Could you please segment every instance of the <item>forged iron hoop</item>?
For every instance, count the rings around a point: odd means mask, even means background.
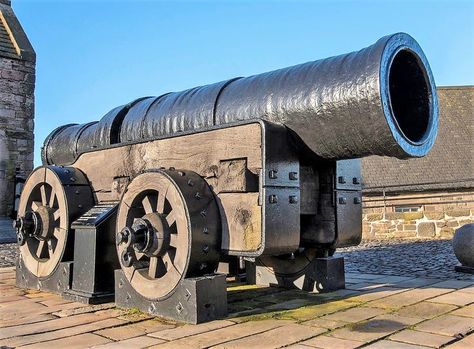
[[[25,184],[21,198],[18,213],[19,218],[27,216],[29,212],[32,212],[32,219],[35,231],[31,235],[24,231],[22,233],[24,241],[20,248],[20,253],[27,269],[34,275],[38,277],[46,277],[53,273],[58,266],[61,260],[65,250],[67,241],[67,232],[69,224],[66,193],[60,180],[51,169],[45,168],[38,168],[29,178]],[[52,212],[53,220],[47,225],[40,228],[36,212],[42,208],[50,209]],[[39,238],[40,233],[39,228],[41,231],[48,230],[53,234],[45,233],[48,238]]]
[[[195,172],[160,169],[141,173],[130,182],[121,199],[117,217],[117,250],[119,256],[130,257],[129,261],[120,257],[120,263],[126,277],[134,289],[145,298],[155,300],[165,299],[171,296],[182,279],[186,277],[203,275],[215,271],[219,260],[220,236],[220,216],[213,194],[206,182]],[[154,239],[166,239],[170,240],[156,242],[151,249],[156,248],[156,253],[148,253],[132,247],[129,241],[135,241],[133,226],[137,227],[142,219],[153,225],[147,228],[155,233]],[[166,220],[165,224],[157,230],[157,220]],[[163,234],[155,234],[160,229],[168,230]],[[197,191],[201,195],[200,200],[195,199]],[[124,233],[133,235],[126,240]],[[210,213],[207,215],[200,214],[205,210]]]
[[[18,218],[15,224],[18,230],[18,240],[21,257],[26,268],[35,276],[41,279],[46,278],[55,272],[63,258],[72,255],[73,237],[70,236],[70,223],[93,205],[93,195],[85,175],[80,171],[71,167],[42,166],[35,169],[26,180],[20,199],[18,211]]]

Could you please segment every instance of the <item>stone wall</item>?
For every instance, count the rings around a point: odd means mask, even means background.
[[[474,223],[474,191],[461,191],[463,192],[414,193],[402,195],[370,196],[363,196],[363,239],[420,238],[451,238],[458,227],[468,223]],[[414,211],[408,212],[395,212],[402,209]]]
[[[14,177],[17,169],[21,175],[26,175],[33,169],[33,156],[34,140],[33,136],[34,122],[34,98],[35,76],[35,63],[23,60],[0,57],[0,128],[6,136],[6,147],[8,151],[6,158],[0,166],[3,168],[3,178],[4,195],[0,195],[0,217],[8,214],[12,210]]]

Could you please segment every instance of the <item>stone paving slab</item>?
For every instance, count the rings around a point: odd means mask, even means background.
[[[326,329],[313,327],[309,328],[307,326],[296,324],[290,324],[267,331],[259,334],[255,334],[244,338],[235,340],[211,347],[213,349],[229,349],[250,348],[271,349],[278,348],[316,336],[327,331]]]
[[[449,312],[459,308],[457,306],[446,304],[440,304],[428,302],[422,302],[404,307],[400,309],[393,313],[402,316],[406,316],[418,318],[423,319],[430,319]]]
[[[460,290],[442,295],[428,300],[430,302],[450,304],[461,306],[466,305],[473,302],[474,296],[474,294],[464,292],[463,293],[461,288]]]
[[[436,334],[431,333],[429,334],[423,332],[406,329],[389,337],[390,340],[395,341],[411,344],[426,346],[436,348],[442,347],[441,346],[455,341],[456,339],[455,337]]]
[[[376,349],[417,349],[430,348],[426,346],[415,345],[406,343],[402,343],[388,340],[383,340],[372,344],[365,347],[363,348]]]
[[[168,321],[133,311],[117,309],[112,303],[96,306],[89,306],[64,300],[54,294],[29,290],[23,290],[15,288],[14,267],[0,268],[0,345],[22,348],[151,348],[274,348],[282,347],[296,349],[327,348],[434,348],[444,346],[451,348],[474,348],[474,278],[415,277],[411,273],[383,274],[383,267],[379,273],[350,271],[348,275],[348,289],[324,294],[307,293],[303,291],[253,286],[235,282],[228,284],[228,301],[230,313],[227,318],[200,325],[189,325]]]
[[[420,324],[414,328],[415,330],[438,334],[450,336],[460,336],[466,335],[474,331],[474,319],[447,314],[427,321]]]
[[[454,343],[447,346],[450,349],[470,349],[474,348],[474,334],[472,334],[468,336],[459,341]]]
[[[344,339],[323,335],[324,336],[319,336],[303,342],[300,344],[306,345],[312,347],[323,349],[332,349],[336,348],[343,349],[350,349],[357,348],[364,344],[364,342],[357,341]]]

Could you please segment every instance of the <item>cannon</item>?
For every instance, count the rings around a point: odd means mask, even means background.
[[[245,262],[248,282],[264,285],[276,285],[325,292],[344,287],[343,258],[332,256],[337,247],[356,245],[361,241],[361,179],[359,158],[374,155],[404,158],[421,157],[427,154],[435,142],[438,125],[438,106],[435,84],[426,58],[417,42],[407,34],[397,33],[380,39],[375,44],[359,51],[248,77],[242,77],[154,97],[141,98],[112,110],[95,123],[61,125],[46,138],[42,151],[43,166],[34,170],[26,182],[20,201],[16,225],[20,249],[16,283],[24,287],[34,287],[62,293],[67,297],[92,303],[114,299],[119,306],[137,307],[148,312],[195,323],[223,316],[226,311],[225,275],[216,272],[219,262],[227,258],[238,258]]]

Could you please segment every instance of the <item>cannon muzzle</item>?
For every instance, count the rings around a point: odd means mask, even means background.
[[[180,92],[169,93],[158,97],[148,97],[114,109],[98,122],[81,125],[71,125],[57,129],[47,138],[43,151],[43,163],[62,165],[71,163],[83,152],[103,148],[117,143],[134,142],[174,135],[181,132],[191,132],[244,120],[260,119],[283,124],[290,129],[319,157],[329,159],[347,159],[375,155],[391,156],[400,158],[421,157],[427,154],[435,141],[438,125],[438,106],[435,83],[428,62],[418,43],[410,35],[398,33],[380,39],[374,44],[359,51],[290,67],[249,77],[233,79]]]

